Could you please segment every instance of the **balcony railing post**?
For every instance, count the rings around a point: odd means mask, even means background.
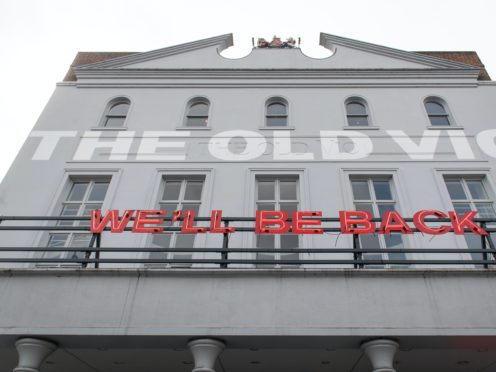
[[[361,253],[354,251],[353,255],[355,263],[354,264],[354,268],[363,268],[363,264],[359,263],[360,260],[361,262],[362,255]],[[353,234],[353,249],[356,250],[360,248],[360,243],[358,234]]]
[[[94,265],[95,268],[99,268],[100,251],[98,249],[95,253],[95,257],[96,261]],[[101,246],[101,233],[98,233],[93,235],[96,235],[96,248],[100,248]]]
[[[486,250],[487,248],[487,244],[486,237],[485,235],[481,235],[481,245],[482,249]],[[484,262],[485,261],[488,259],[487,252],[485,252],[482,254]],[[481,228],[485,230],[486,228],[486,223],[484,222],[481,223]],[[489,267],[487,263],[483,264],[484,268],[488,268]]]
[[[222,260],[228,260],[228,252],[227,252],[229,241],[229,233],[225,232],[223,234],[223,243],[222,247],[224,251],[221,253]],[[226,262],[227,263],[223,263],[219,266],[222,268],[226,268],[228,267],[228,263]],[[227,221],[224,221],[224,226],[225,228],[229,227],[229,221],[225,220]]]

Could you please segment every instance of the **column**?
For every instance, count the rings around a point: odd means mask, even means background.
[[[54,343],[34,338],[23,338],[18,340],[15,344],[18,354],[18,366],[12,371],[17,372],[39,372],[41,364],[51,353],[57,349],[57,347]]]
[[[377,339],[370,341],[366,342],[361,345],[362,349],[369,359],[371,363],[373,368],[373,372],[396,372],[393,366],[394,356],[400,344],[392,340],[384,339]]]
[[[224,343],[220,341],[206,338],[207,339],[197,339],[189,342],[188,346],[190,350],[193,355],[195,366],[192,372],[215,372],[214,368],[216,360],[225,347]]]

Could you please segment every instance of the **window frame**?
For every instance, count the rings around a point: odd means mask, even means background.
[[[187,101],[184,112],[182,121],[182,125],[180,127],[176,127],[177,130],[211,130],[212,110],[212,104],[210,100],[205,96],[194,96]],[[194,126],[188,126],[188,120],[191,115],[189,115],[190,110],[194,105],[200,103],[208,105],[208,110],[206,118],[206,126],[200,126],[196,125]],[[206,117],[202,115],[203,116],[191,116],[194,117]]]
[[[279,96],[273,96],[265,99],[263,125],[260,129],[277,130],[289,130],[294,129],[290,124],[290,117],[291,119],[289,101],[285,97]],[[268,111],[269,106],[273,104],[281,104],[285,106],[286,110],[286,115],[279,115],[269,114]],[[268,118],[286,118],[286,124],[279,126],[272,126],[268,125]]]
[[[438,130],[443,129],[464,129],[457,125],[453,115],[446,101],[442,98],[438,96],[428,96],[423,99],[422,104],[423,109],[428,125],[428,129]],[[445,114],[429,114],[426,105],[431,102],[442,106],[444,110]],[[449,123],[449,124],[436,125],[431,123],[431,116],[436,117],[446,117]]]
[[[374,125],[374,119],[373,121],[371,110],[367,100],[361,96],[354,95],[348,97],[343,101],[344,115],[345,124],[343,127],[344,129],[353,130],[351,129],[357,130],[380,129]],[[352,103],[357,103],[362,105],[365,109],[366,115],[354,115],[348,113],[348,105]],[[349,120],[350,117],[365,117],[367,120],[367,125],[350,125]]]
[[[97,127],[93,127],[92,130],[99,130],[114,131],[127,130],[129,126],[127,126],[132,106],[132,101],[129,97],[125,96],[117,96],[107,101],[103,114]],[[114,107],[119,104],[123,104],[124,103],[128,105],[128,109],[122,126],[114,127],[110,127],[106,126],[107,121],[110,110]]]

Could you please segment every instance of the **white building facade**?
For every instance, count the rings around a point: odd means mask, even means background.
[[[334,52],[329,58],[313,59],[296,47],[256,48],[246,57],[230,60],[219,53],[233,44],[230,34],[144,53],[80,53],[64,81],[58,86],[0,187],[1,243],[0,371],[120,371],[215,371],[219,372],[280,371],[426,371],[496,371],[496,308],[493,261],[495,251],[491,232],[495,223],[496,89],[474,52],[431,53],[408,52],[321,33],[321,45]],[[91,210],[120,210],[164,210],[192,210],[197,216],[209,218],[212,210],[220,210],[234,232],[183,234],[179,222],[164,221],[165,231],[156,234],[131,232],[132,220],[123,233],[88,231]],[[322,211],[322,234],[254,234],[255,211]],[[338,218],[341,210],[363,210],[380,219],[387,211],[398,211],[414,232],[342,234]],[[428,214],[442,222],[427,222],[426,227],[450,226],[448,210],[462,216],[469,211],[478,211],[475,222],[490,234],[483,237],[464,225],[459,235],[450,228],[440,235],[417,232],[411,218],[420,210],[439,211],[446,215]],[[200,219],[198,226],[209,227],[209,221]]]

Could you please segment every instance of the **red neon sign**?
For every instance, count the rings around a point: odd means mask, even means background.
[[[118,210],[110,210],[102,217],[101,210],[92,210],[91,215],[90,232],[95,233],[101,233],[109,224],[111,233],[122,233],[130,222],[133,216],[135,216],[131,231],[135,233],[160,233],[164,231],[163,223],[167,214],[167,210],[125,210],[121,217]],[[323,234],[321,223],[322,211],[294,211],[289,222],[289,214],[284,211],[274,211],[256,210],[255,229],[255,234],[281,234],[285,233],[302,234]],[[413,225],[421,232],[432,235],[446,234],[451,231],[458,235],[464,234],[467,228],[471,232],[478,235],[487,235],[487,232],[473,221],[478,211],[468,211],[460,216],[454,210],[447,213],[436,210],[422,210],[415,213],[413,217]],[[368,234],[372,233],[387,234],[394,232],[405,234],[413,234],[413,229],[397,211],[386,211],[378,227],[374,221],[371,213],[367,211],[339,211],[339,218],[342,234]],[[232,233],[236,231],[234,227],[222,227],[222,210],[211,210],[210,227],[195,226],[195,212],[191,210],[175,210],[171,212],[172,222],[181,221],[181,233],[187,234],[210,233]],[[425,223],[425,218],[449,218],[451,223],[435,227],[430,227]]]

